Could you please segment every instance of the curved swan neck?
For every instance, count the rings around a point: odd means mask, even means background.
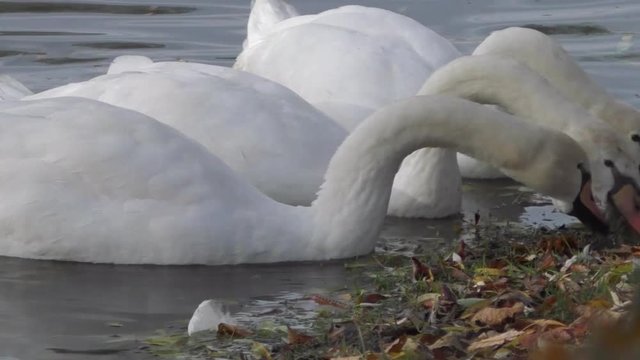
[[[419,94],[446,94],[459,96],[479,103],[499,105],[508,112],[564,132],[571,136],[577,141],[590,140],[594,136],[600,136],[613,133],[608,127],[577,104],[567,100],[547,81],[534,71],[513,59],[489,55],[476,55],[458,58],[436,71],[425,83]]]
[[[576,165],[586,158],[581,149],[570,139],[562,134],[544,129],[518,120],[509,115],[461,99],[439,96],[418,96],[395,103],[376,112],[363,122],[340,146],[331,161],[318,197],[312,206],[314,213],[314,243],[322,244],[324,252],[344,255],[362,253],[373,248],[386,212],[393,178],[403,158],[415,150],[425,147],[444,147],[464,153],[506,170],[513,177],[538,190],[547,192],[563,201],[572,202],[579,190],[581,177]]]
[[[548,81],[564,96],[575,101],[595,116],[608,122],[613,126],[625,133],[640,130],[640,113],[635,109],[627,104],[616,101],[603,87],[596,83],[554,39],[536,30],[514,27],[494,32],[483,41],[474,51],[473,55],[497,55],[504,56],[514,59],[531,68]]]

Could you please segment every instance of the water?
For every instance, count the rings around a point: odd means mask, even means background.
[[[135,339],[141,339],[166,326],[181,326],[201,300],[208,298],[224,299],[233,311],[247,311],[302,299],[307,294],[328,291],[359,283],[356,274],[346,271],[342,263],[223,267],[174,267],[93,265],[0,258],[0,359],[11,357],[22,359],[97,359],[146,358]],[[0,72],[10,73],[36,91],[102,74],[113,57],[123,54],[143,54],[158,60],[182,59],[229,66],[240,50],[250,1],[228,0],[89,0],[71,2],[17,0],[0,2]],[[640,50],[637,39],[640,34],[640,4],[634,0],[580,1],[470,0],[426,1],[394,0],[336,1],[290,0],[304,14],[350,3],[381,7],[409,15],[452,40],[462,51],[470,52],[490,31],[512,25],[537,25],[551,31],[594,77],[620,99],[639,106]],[[546,200],[509,182],[488,183],[471,182],[466,185],[464,209],[467,217],[479,210],[484,220],[491,214],[497,219],[552,226],[573,221],[553,211]],[[407,238],[428,243],[434,238],[454,238],[461,219],[433,220],[402,220],[389,218],[382,236],[390,241]]]

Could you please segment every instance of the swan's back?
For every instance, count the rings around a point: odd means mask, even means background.
[[[268,208],[269,203],[258,191],[233,174],[227,166],[200,146],[169,127],[140,114],[93,101],[76,98],[60,98],[47,101],[0,102],[0,255],[34,258],[97,262],[174,264],[189,263],[221,263],[233,261],[235,242],[242,231],[234,221],[243,221]],[[256,225],[247,221],[247,228]]]
[[[231,69],[202,64],[180,63],[158,63],[139,66],[139,61],[128,62],[134,69],[128,72],[124,66],[127,62],[119,61],[118,73],[101,76],[82,83],[71,84],[35,95],[31,99],[65,96],[78,96],[94,99],[140,112],[172,126],[203,145],[233,168],[236,173],[246,178],[265,193],[279,201],[292,204],[309,204],[314,198],[332,154],[346,135],[345,131],[337,124],[285,87],[254,75]]]
[[[415,95],[426,78],[437,68],[460,55],[451,43],[436,33],[407,17],[386,10],[356,6],[346,6],[314,15],[292,17],[273,26],[259,42],[243,50],[234,66],[284,84],[351,130],[370,112],[396,99]]]

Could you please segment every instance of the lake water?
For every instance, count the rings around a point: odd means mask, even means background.
[[[360,282],[355,273],[346,271],[342,263],[223,267],[172,267],[92,265],[0,258],[0,359],[98,359],[145,358],[136,341],[165,326],[181,326],[202,299],[213,298],[228,301],[232,310],[247,312],[265,305],[299,301],[306,294],[327,291]],[[113,57],[123,54],[143,54],[158,60],[182,59],[231,66],[244,37],[250,1],[230,0],[125,0],[43,1],[0,1],[0,72],[12,74],[36,91],[102,74]],[[473,0],[421,1],[397,0],[335,1],[290,0],[304,14],[350,3],[381,7],[408,15],[446,36],[464,52],[470,52],[490,31],[513,25],[545,25],[595,78],[619,98],[640,107],[640,21],[640,4],[635,0],[564,0]],[[571,220],[551,211],[545,200],[508,182],[473,182],[466,185],[464,208],[467,218],[477,210],[486,217],[490,213],[497,219],[533,223],[556,224]],[[455,239],[460,219],[434,221],[389,219],[383,235],[387,241],[408,238],[429,244],[431,238]]]

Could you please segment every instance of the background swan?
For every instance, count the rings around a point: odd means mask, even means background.
[[[519,121],[511,116],[460,99],[433,96],[409,98],[376,112],[343,142],[332,159],[319,195],[310,208],[283,205],[260,193],[204,148],[175,130],[141,114],[87,99],[67,98],[0,102],[0,190],[3,200],[0,204],[0,254],[19,257],[113,263],[194,264],[229,264],[342,258],[365,254],[372,251],[384,219],[395,172],[406,155],[423,146],[443,146],[467,153],[503,168],[511,176],[539,191],[554,196],[561,207],[568,208],[588,198],[579,194],[588,189],[576,164],[586,161],[583,150],[564,134]]]
[[[513,27],[491,33],[474,51],[474,55],[492,54],[510,57],[528,66],[540,74],[567,98],[578,103],[598,118],[607,122],[625,134],[640,132],[640,112],[631,106],[612,97],[603,87],[596,83],[554,39],[538,31],[531,29]],[[635,141],[640,142],[639,136]]]
[[[328,114],[350,131],[371,112],[395,100],[415,95],[429,75],[436,69],[461,55],[451,42],[411,18],[383,9],[360,6],[345,6],[315,14],[299,16],[293,7],[281,0],[256,0],[253,4],[247,25],[247,38],[234,67],[260,75],[289,87],[319,109]],[[505,176],[495,169],[462,155],[458,157],[461,175],[472,178],[496,178]],[[410,158],[405,163],[395,182],[407,188],[419,187],[412,179],[419,173],[416,167],[428,159]],[[391,214],[401,215],[411,206],[404,202],[404,197],[391,198]],[[436,158],[451,157],[434,150],[433,154],[423,151],[421,156]],[[413,190],[413,199],[425,198],[424,194],[416,195]],[[437,169],[441,171],[452,171],[447,169]]]
[[[634,226],[639,223],[635,209],[635,199],[638,195],[640,178],[637,148],[625,137],[619,134],[613,127],[590,114],[581,106],[564,98],[559,91],[533,70],[513,59],[496,56],[477,55],[458,58],[439,69],[427,80],[420,92],[424,94],[446,94],[458,96],[480,103],[498,105],[510,113],[519,115],[521,118],[567,134],[583,147],[589,159],[593,180],[594,194],[603,206],[607,205],[611,192],[618,189],[622,179],[631,186],[635,195],[620,199],[623,203],[618,203],[617,207],[628,222]],[[613,172],[612,165],[617,169]],[[640,227],[635,228],[640,232]]]

